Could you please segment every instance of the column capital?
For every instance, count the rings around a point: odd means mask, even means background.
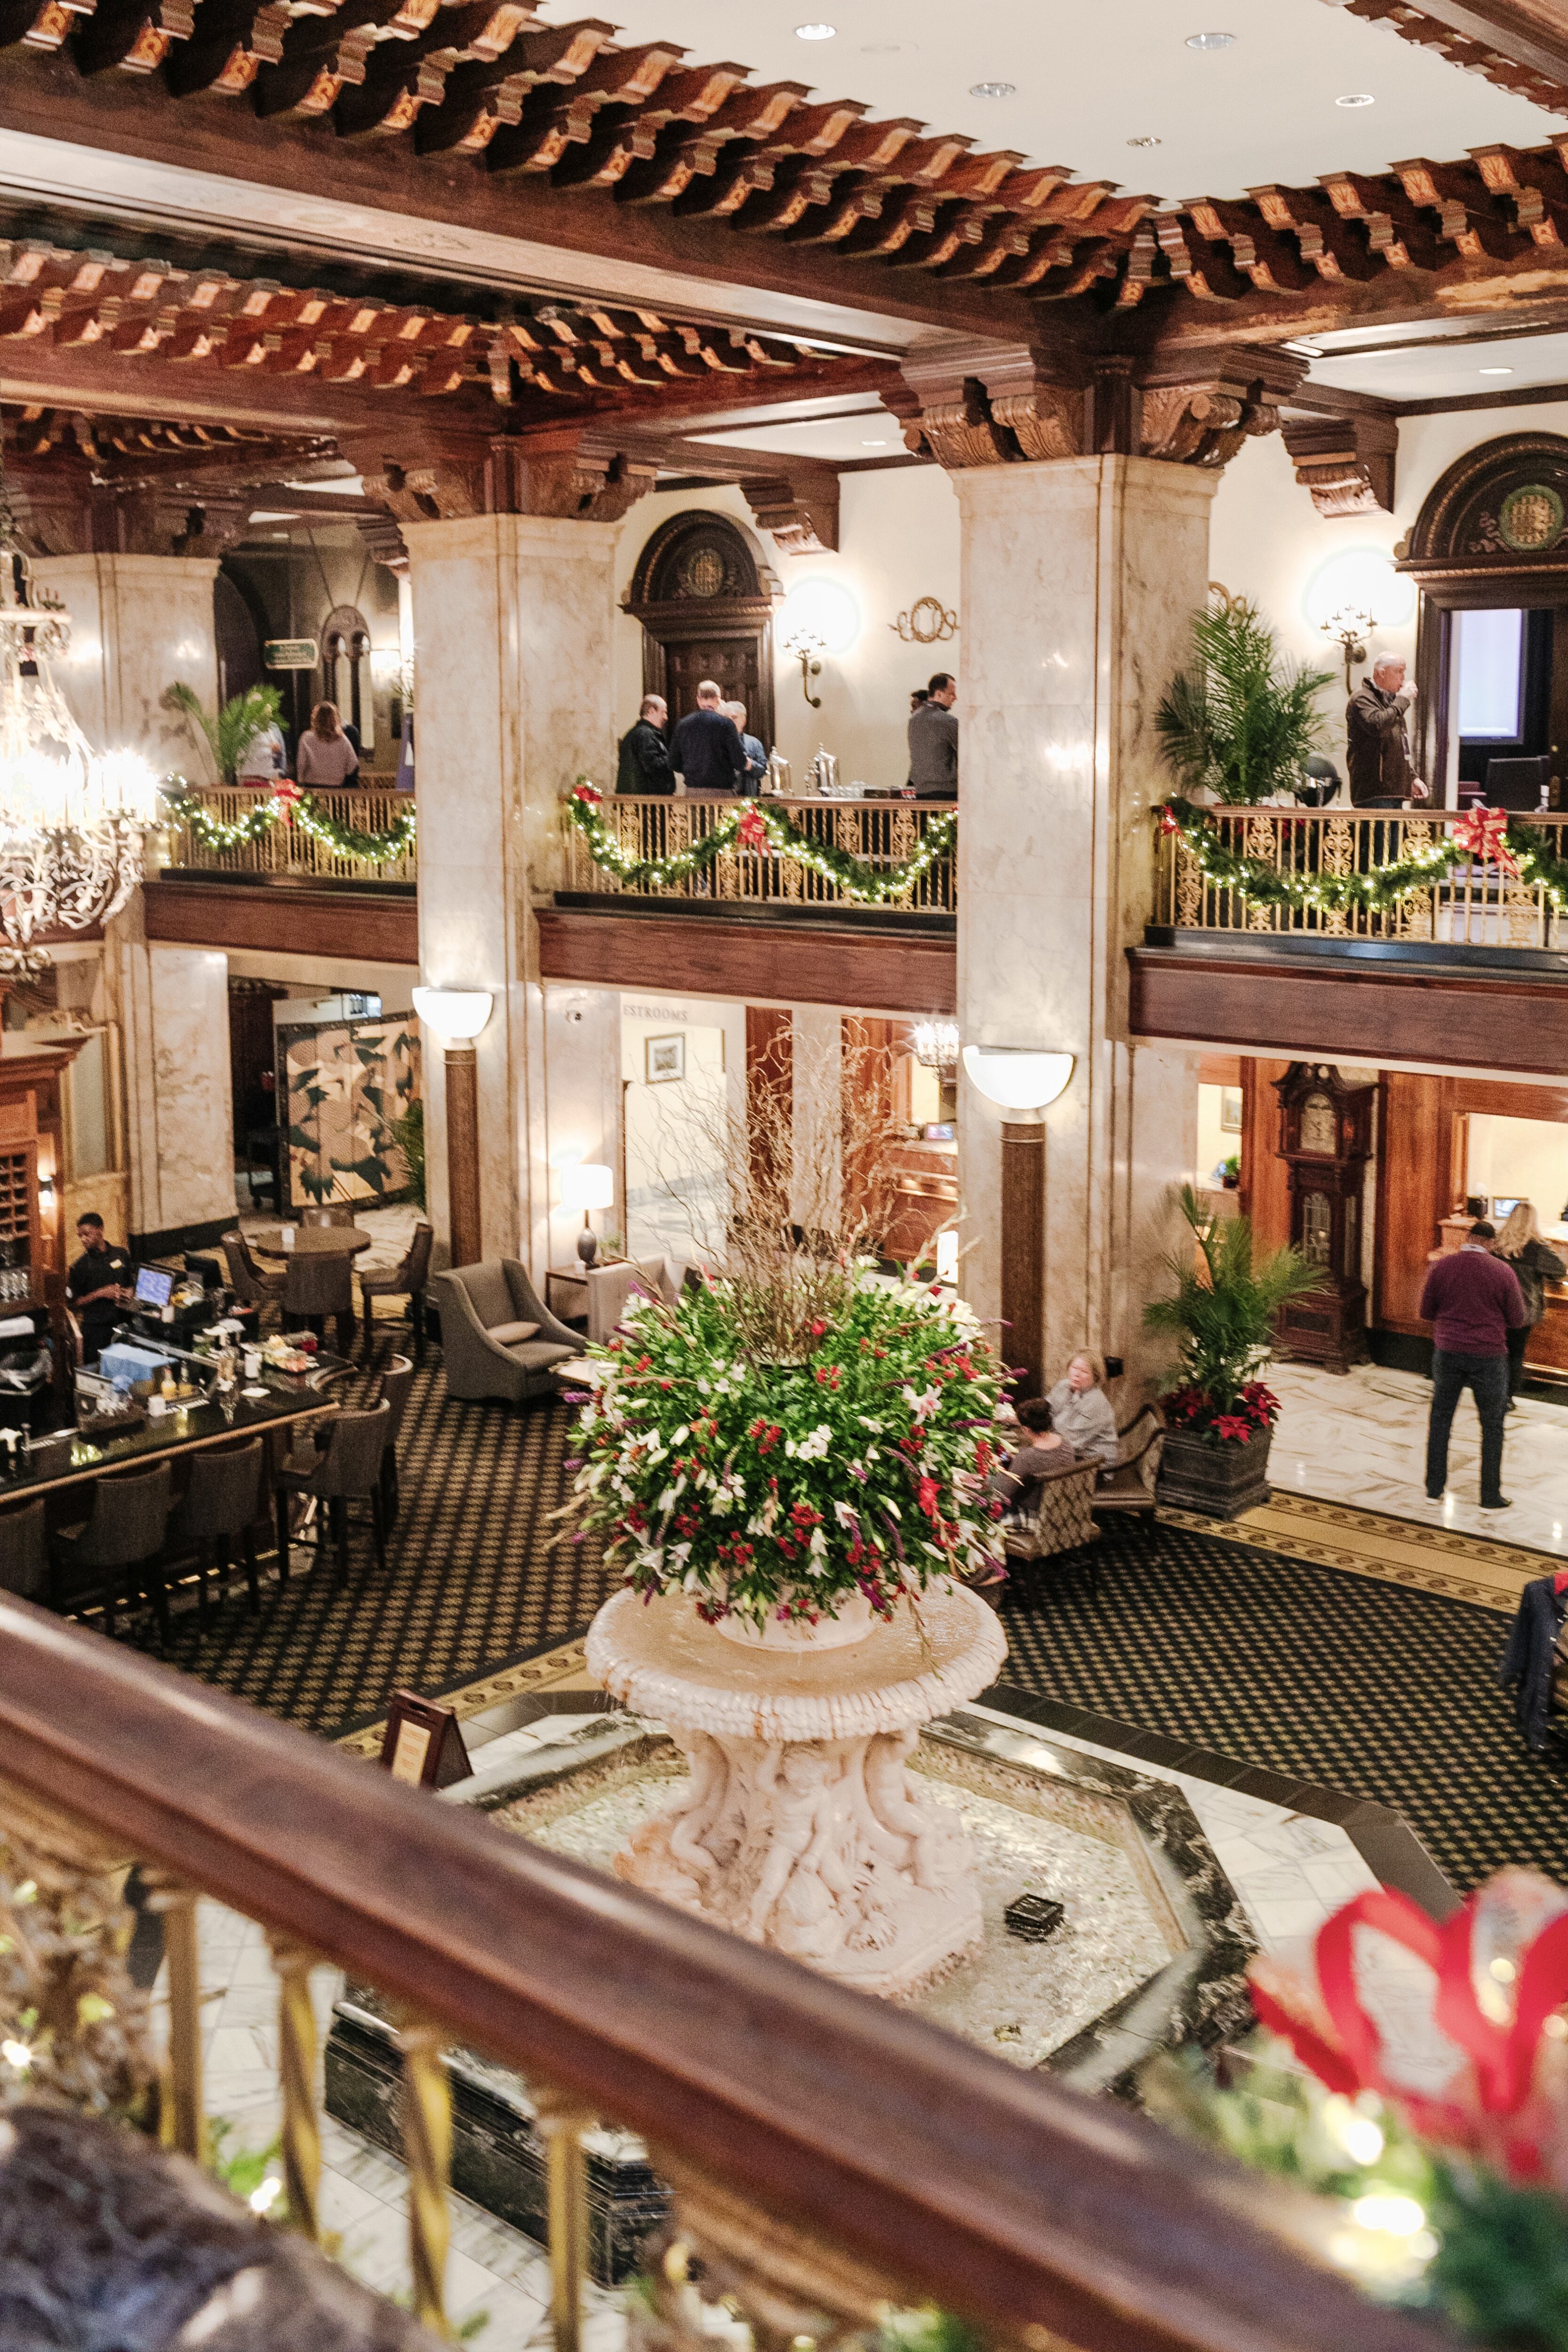
[[[1393,510],[1399,424],[1394,415],[1358,411],[1342,415],[1292,415],[1282,423],[1282,438],[1294,465],[1297,483],[1309,491],[1317,512],[1329,520]]]
[[[77,478],[49,478],[15,469],[8,486],[21,542],[34,557],[98,554],[220,559],[235,543],[247,524],[252,500],[246,490],[209,489],[193,484],[166,486],[94,484]]]
[[[361,439],[341,443],[344,455],[359,467],[366,496],[381,503],[397,523],[461,519],[487,514],[518,514],[614,523],[653,486],[658,468],[651,460],[629,455],[617,446],[614,419],[545,427],[521,434],[443,437],[400,436],[395,448]]]

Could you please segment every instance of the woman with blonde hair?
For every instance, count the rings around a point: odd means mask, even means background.
[[[1094,1459],[1106,1470],[1115,1467],[1121,1444],[1112,1409],[1102,1389],[1107,1370],[1102,1358],[1089,1349],[1080,1349],[1070,1359],[1065,1378],[1049,1391],[1048,1399],[1054,1429],[1080,1460]]]
[[[337,707],[325,699],[314,708],[310,727],[300,738],[297,766],[298,782],[302,788],[340,788],[353,783],[358,772],[358,758],[342,726]]]
[[[1540,1324],[1545,1314],[1545,1281],[1561,1281],[1568,1272],[1568,1264],[1541,1238],[1537,1216],[1531,1202],[1518,1201],[1492,1242],[1492,1252],[1510,1265],[1518,1280],[1529,1318],[1527,1325],[1508,1330],[1510,1410],[1524,1376],[1523,1360],[1531,1332]]]

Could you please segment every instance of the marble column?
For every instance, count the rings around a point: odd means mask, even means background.
[[[550,1260],[552,1186],[545,1087],[545,1023],[532,903],[556,887],[561,863],[561,797],[580,772],[613,788],[612,640],[616,530],[613,523],[525,515],[487,515],[406,523],[418,695],[417,790],[421,978],[430,985],[489,989],[495,1008],[478,1042],[481,1244],[484,1256],[520,1255],[540,1279]],[[425,1061],[431,1211],[438,1236],[447,1236],[446,1144],[440,1056],[427,1050]]]
[[[132,1237],[187,1234],[206,1240],[233,1223],[236,1213],[227,990],[227,958],[221,951],[146,941],[140,893],[106,929],[104,970],[108,1003],[121,1027],[123,1047],[129,1188],[128,1220]]]
[[[959,1015],[964,1042],[1065,1049],[1076,1055],[1072,1082],[1047,1115],[1041,1335],[1046,1385],[1082,1345],[1124,1356],[1131,1377],[1118,1397],[1127,1401],[1163,1358],[1142,1339],[1141,1306],[1160,1282],[1159,1255],[1173,1241],[1169,1191],[1192,1170],[1196,1145],[1194,1068],[1184,1055],[1129,1040],[1125,950],[1142,937],[1152,872],[1151,807],[1171,789],[1158,757],[1152,716],[1171,676],[1187,656],[1190,618],[1205,599],[1209,509],[1218,474],[1171,462],[1110,455],[954,470],[962,520],[962,607]],[[1003,1118],[966,1080],[960,1103],[968,1292],[983,1317],[1001,1313]]]
[[[164,690],[176,681],[190,685],[208,709],[215,709],[218,691],[213,589],[219,567],[216,560],[144,554],[102,553],[38,559],[34,575],[65,602],[72,618],[72,646],[56,671],[72,711],[95,747],[141,751],[158,772],[183,771],[198,782],[208,782],[205,753],[193,744],[184,719],[162,707]]]

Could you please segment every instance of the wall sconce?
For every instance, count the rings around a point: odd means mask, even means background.
[[[599,1244],[591,1226],[591,1212],[611,1206],[614,1197],[614,1175],[608,1165],[581,1162],[567,1166],[563,1171],[563,1206],[569,1211],[583,1210],[584,1227],[576,1241],[576,1252],[584,1267],[594,1265]]]
[[[809,708],[820,709],[820,699],[810,693],[810,680],[821,674],[823,656],[846,654],[860,635],[861,618],[857,598],[837,580],[819,574],[799,582],[792,587],[779,614],[780,641],[787,656],[801,663],[803,693]]]
[[[415,1009],[420,1020],[445,1039],[445,1062],[449,1244],[454,1267],[478,1264],[481,1255],[481,1234],[476,1040],[489,1020],[493,1003],[492,992],[418,986],[413,992]]]
[[[1075,1058],[1070,1053],[1050,1052],[1021,1047],[968,1045],[963,1049],[963,1066],[972,1083],[986,1098],[1002,1108],[1020,1111],[1043,1110],[1058,1097],[1071,1078]]]
[[[1324,635],[1342,646],[1347,698],[1353,690],[1352,666],[1366,662],[1368,656],[1367,640],[1377,625],[1373,614],[1346,607],[1327,616],[1319,625]]]
[[[821,675],[822,667],[821,655],[826,649],[824,640],[813,631],[802,627],[785,639],[784,650],[790,658],[798,659],[801,669],[803,697],[812,709],[821,709],[821,697],[810,694],[810,680]]]
[[[1412,579],[1396,572],[1389,557],[1382,551],[1363,547],[1335,555],[1312,576],[1303,601],[1307,620],[1342,648],[1347,696],[1352,689],[1352,665],[1367,660],[1370,641],[1378,630],[1405,627],[1415,614],[1415,590]]]

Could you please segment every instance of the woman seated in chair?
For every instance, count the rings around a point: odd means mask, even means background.
[[[1018,1403],[1016,1416],[1024,1439],[1002,1467],[991,1473],[984,1493],[1003,1500],[1006,1522],[1026,1522],[1033,1518],[1038,1507],[1043,1480],[1047,1475],[1072,1467],[1078,1457],[1073,1446],[1054,1428],[1052,1404],[1045,1399],[1028,1399]]]
[[[1069,1361],[1065,1378],[1050,1390],[1048,1397],[1055,1427],[1082,1459],[1095,1459],[1102,1471],[1113,1470],[1119,1458],[1120,1444],[1114,1412],[1102,1387],[1106,1376],[1103,1360],[1087,1349],[1076,1352]]]

